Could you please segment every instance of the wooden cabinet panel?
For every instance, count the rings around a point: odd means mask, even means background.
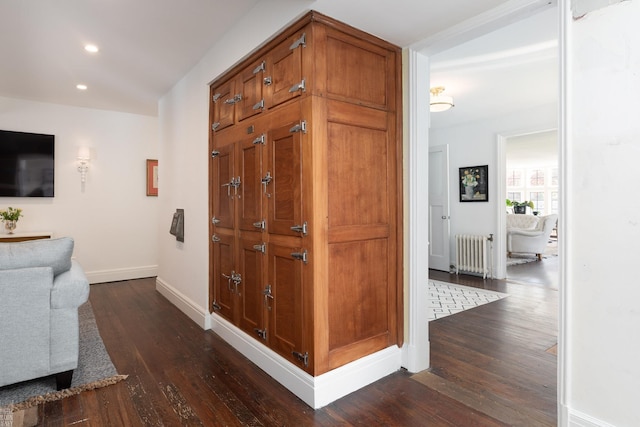
[[[267,102],[270,108],[301,95],[305,90],[302,85],[304,77],[302,73],[302,63],[303,51],[306,46],[306,35],[303,30],[286,39],[271,51],[268,58],[266,74],[269,76],[270,81]]]
[[[218,227],[233,229],[235,225],[235,212],[234,195],[236,190],[232,184],[235,177],[235,156],[233,144],[216,149],[217,153],[212,160],[212,177],[211,181],[212,205],[212,213]]]
[[[212,130],[219,131],[235,123],[235,81],[231,80],[211,89],[211,97],[210,101],[213,112],[212,116]]]
[[[259,61],[246,68],[239,78],[238,84],[240,89],[238,91],[241,95],[237,104],[239,119],[241,121],[253,116],[263,111],[265,107],[263,95],[263,73],[265,66],[265,61]]]
[[[214,241],[212,245],[213,257],[213,276],[214,302],[213,310],[224,317],[233,322],[234,318],[236,299],[235,287],[231,279],[232,275],[236,273],[235,268],[235,247],[234,242],[235,238],[233,234],[225,234],[221,232],[214,235]]]
[[[263,145],[261,142],[253,143],[257,140],[262,140],[261,135],[257,138],[250,138],[238,144],[238,161],[237,168],[240,178],[240,185],[238,188],[238,194],[237,203],[239,211],[239,227],[244,230],[252,231],[261,230],[261,226],[255,226],[264,220],[262,208],[262,159]]]
[[[303,222],[301,194],[302,181],[301,140],[302,132],[291,132],[294,123],[270,131],[268,141],[268,159],[266,168],[271,176],[271,181],[267,187],[269,204],[268,227],[270,233],[298,236],[299,232],[293,231],[292,227],[301,226]]]
[[[328,172],[328,191],[332,196],[329,200],[329,223],[330,227],[364,225],[388,224],[390,219],[390,210],[394,207],[389,203],[390,192],[396,189],[388,187],[394,182],[389,180],[389,170],[390,150],[385,116],[381,122],[366,123],[331,121],[327,124],[328,136],[327,140]],[[362,109],[349,105],[345,108],[356,113]],[[332,103],[330,108],[338,103]]]
[[[239,261],[238,270],[242,278],[241,290],[238,296],[240,305],[240,327],[252,336],[262,338],[257,333],[265,329],[263,317],[264,310],[263,291],[265,287],[264,266],[266,262],[266,246],[262,241],[260,233],[253,233],[245,233],[241,238],[240,242]]]
[[[327,96],[362,105],[385,109],[395,108],[395,90],[387,84],[395,80],[396,66],[396,56],[394,52],[345,33],[334,29],[328,29],[327,33],[326,46],[326,68],[331,77],[327,79]]]
[[[329,307],[329,351],[378,335],[389,333],[389,300],[388,296],[389,282],[389,268],[387,263],[379,261],[389,258],[387,239],[379,239],[330,244],[329,261],[331,268],[329,275],[329,299],[331,303]],[[352,267],[359,264],[367,265],[367,269],[357,269]]]
[[[305,362],[295,356],[294,352],[304,355],[303,351],[302,334],[303,329],[302,290],[302,277],[303,261],[294,258],[291,253],[302,253],[302,249],[293,247],[270,244],[268,249],[269,259],[269,282],[271,286],[273,298],[271,302],[269,314],[269,342],[271,347],[284,357],[305,368]]]

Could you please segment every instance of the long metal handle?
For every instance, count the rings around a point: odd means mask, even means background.
[[[269,198],[271,196],[267,191],[267,185],[271,182],[273,178],[270,173],[270,171],[267,171],[265,177],[264,176],[261,180],[261,184],[263,185],[263,191],[265,195]]]
[[[224,187],[227,187],[227,196],[231,198],[230,187],[234,185],[234,178],[232,178],[232,180],[228,183],[223,184],[220,186]]]
[[[231,292],[233,292],[233,290],[231,287],[232,276],[236,273],[233,270],[230,276],[223,273],[221,273],[222,276],[228,280],[228,290]]]
[[[264,291],[263,290],[264,298],[264,306],[268,309],[266,310],[271,310],[271,306],[269,302],[269,299],[274,299],[274,298],[271,291],[271,285],[267,285]]]

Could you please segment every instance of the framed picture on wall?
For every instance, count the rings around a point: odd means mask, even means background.
[[[147,167],[146,174],[146,192],[147,196],[158,196],[158,160],[154,159],[147,159],[146,163]]]
[[[459,169],[459,186],[460,202],[488,202],[488,165],[483,166],[463,167]]]

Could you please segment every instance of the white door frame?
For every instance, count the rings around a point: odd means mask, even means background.
[[[428,368],[430,349],[428,334],[428,259],[429,255],[428,244],[428,177],[429,143],[429,62],[427,57],[412,49],[405,49],[403,53],[405,89],[405,110],[404,165],[406,170],[404,191],[405,211],[404,243],[405,284],[405,312],[405,344],[402,349],[402,365],[410,372],[418,372]]]

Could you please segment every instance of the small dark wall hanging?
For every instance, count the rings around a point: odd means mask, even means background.
[[[459,176],[460,202],[488,202],[488,165],[483,166],[465,167],[459,169]]]
[[[173,215],[172,224],[171,223],[170,234],[176,236],[176,241],[184,242],[184,209],[176,209],[176,211]]]

